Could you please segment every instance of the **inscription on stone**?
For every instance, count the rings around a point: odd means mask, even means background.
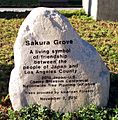
[[[46,50],[40,49],[33,49],[35,50],[29,49],[29,55],[32,59],[32,65],[30,66],[27,64],[23,65],[22,71],[23,69],[24,74],[31,74],[33,75],[40,74],[41,78],[41,81],[40,79],[34,80],[31,79],[28,84],[23,84],[23,88],[25,89],[25,93],[23,94],[37,94],[46,95],[48,96],[38,98],[42,101],[49,100],[52,100],[73,100],[77,99],[78,95],[76,94],[81,93],[86,93],[90,92],[90,93],[94,92],[95,83],[90,82],[88,79],[78,80],[78,78],[76,75],[78,68],[78,63],[74,64],[70,64],[68,61],[69,59],[68,55],[72,50],[70,45],[69,49],[47,49]],[[53,46],[57,46],[57,48],[59,44],[64,45],[68,44],[72,45],[74,44],[74,40],[69,40],[63,41],[57,40],[53,40],[53,42],[47,41],[39,42],[34,39],[35,41],[36,42],[25,41],[25,45],[24,46],[30,47],[30,46],[34,47],[38,45],[43,47],[44,46],[49,45]],[[43,91],[35,90],[34,88],[39,88],[37,87],[42,87],[47,89],[48,90]],[[72,87],[72,90],[64,90],[60,91],[65,87]],[[81,87],[80,89],[78,88],[83,86],[83,87],[88,86],[89,86],[89,88],[85,90],[84,91]],[[53,90],[49,91],[48,89],[51,89],[48,87],[54,88],[54,92]],[[59,90],[57,91],[55,91],[55,90],[58,86]],[[77,91],[73,89],[76,87],[78,87]],[[65,97],[65,94],[70,94],[69,96]],[[90,87],[91,85],[94,88],[90,89]],[[49,74],[48,75],[48,76],[45,75]],[[52,96],[53,94],[53,98]]]
[[[14,109],[17,110],[24,106],[34,103],[40,104],[48,107],[57,111],[63,112],[74,111],[78,109],[78,107],[88,104],[93,103],[99,106],[103,106],[107,105],[108,98],[109,94],[109,73],[96,50],[90,45],[79,37],[66,18],[53,9],[49,8],[36,8],[30,13],[21,26],[19,30],[18,36],[14,46],[14,56],[15,66],[11,74],[9,89],[10,98]]]

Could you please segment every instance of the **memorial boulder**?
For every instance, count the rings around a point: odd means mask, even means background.
[[[84,106],[90,104],[95,104],[98,106],[106,106],[109,98],[109,83],[110,85],[109,76],[109,72],[95,48],[85,41],[81,39],[77,33],[74,29],[70,24],[67,18],[62,15],[53,8],[44,8],[35,8],[26,18],[19,29],[18,36],[15,43],[14,48],[14,60],[15,64],[14,68],[11,73],[10,81],[9,86],[9,93],[11,102],[14,110],[18,110],[23,107],[34,103],[42,105],[50,108],[56,111],[63,112],[71,112],[76,111],[79,107]]]

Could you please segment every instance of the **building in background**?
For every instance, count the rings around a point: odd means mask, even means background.
[[[43,7],[82,7],[82,0],[0,0],[0,7],[12,7],[10,8],[15,7],[28,7],[26,8],[35,7],[40,7],[38,6]]]
[[[41,6],[49,6],[52,7],[50,6],[55,7],[82,7],[82,0],[39,0]]]

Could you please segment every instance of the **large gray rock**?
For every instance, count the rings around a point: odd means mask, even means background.
[[[98,106],[106,106],[108,101],[109,95],[109,72],[96,50],[88,43],[80,38],[69,22],[64,16],[60,14],[55,10],[51,8],[36,8],[30,13],[24,21],[19,30],[18,36],[15,43],[14,48],[14,56],[15,66],[11,73],[10,81],[9,86],[9,93],[12,104],[14,110],[18,110],[24,106],[34,103],[41,104],[42,106],[46,106],[54,110],[62,112],[73,111],[77,110],[79,106],[84,106],[92,103]]]

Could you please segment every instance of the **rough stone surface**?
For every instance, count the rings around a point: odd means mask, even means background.
[[[11,73],[10,81],[9,86],[9,93],[12,104],[14,110],[18,110],[24,106],[34,103],[41,104],[42,106],[46,106],[54,110],[62,112],[74,111],[78,109],[78,107],[93,103],[99,106],[106,106],[108,101],[109,95],[109,72],[96,50],[88,43],[80,38],[76,32],[71,26],[68,20],[64,16],[60,14],[55,10],[51,8],[35,8],[27,17],[24,21],[19,30],[18,36],[15,43],[14,48],[14,56],[15,66]]]
[[[82,1],[83,3],[83,8],[85,9],[86,13],[90,15],[96,20],[105,20],[118,21],[118,11],[117,13],[118,9],[118,0],[84,0]]]

